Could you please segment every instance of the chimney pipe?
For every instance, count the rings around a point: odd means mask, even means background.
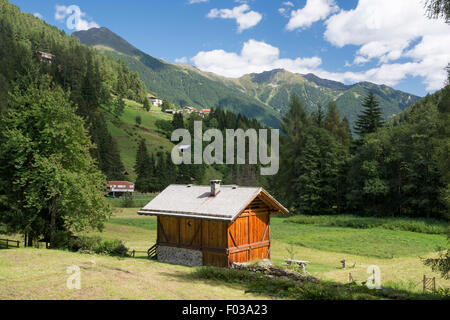
[[[212,180],[210,181],[211,189],[211,196],[216,196],[220,191],[221,180]]]

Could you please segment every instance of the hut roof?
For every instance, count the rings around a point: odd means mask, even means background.
[[[169,216],[185,218],[194,218],[211,220],[230,221],[234,221],[246,208],[252,201],[258,197],[270,208],[272,213],[280,213],[285,214],[289,211],[284,207],[268,193],[262,188],[250,187],[228,186],[220,186],[220,191],[216,196],[212,196],[210,186],[178,185],[171,185],[137,213],[141,215],[162,216]]]

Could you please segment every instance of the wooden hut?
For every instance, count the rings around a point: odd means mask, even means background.
[[[211,186],[177,185],[172,185],[168,187],[145,207],[137,213],[141,215],[157,216],[157,242],[154,247],[156,256],[159,261],[196,266],[203,265],[230,267],[233,262],[244,262],[260,259],[270,259],[270,214],[287,214],[288,210],[262,188],[231,186],[221,186],[219,180],[211,181]]]

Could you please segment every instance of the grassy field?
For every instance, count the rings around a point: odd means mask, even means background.
[[[245,287],[236,283],[227,283],[223,281],[198,279],[195,268],[165,264],[147,260],[144,253],[138,254],[136,259],[128,258],[117,258],[39,249],[11,249],[0,251],[0,299],[13,298],[50,299],[223,299],[259,299],[269,297],[265,295],[245,293]],[[421,258],[432,256],[436,246],[447,246],[445,235],[381,229],[364,229],[333,227],[316,224],[302,224],[289,222],[290,218],[272,217],[272,243],[271,258],[274,263],[281,263],[293,253],[293,258],[311,261],[306,270],[316,277],[323,280],[346,283],[349,271],[358,284],[368,279],[367,267],[371,265],[379,265],[383,285],[417,293],[421,290],[421,280],[424,274],[437,277],[437,283],[443,287],[450,288],[450,281],[445,281],[422,264]],[[115,214],[106,225],[103,233],[89,233],[107,239],[122,239],[130,249],[146,251],[156,240],[156,219],[152,217],[141,217],[136,214],[138,209],[116,209]],[[68,276],[64,270],[70,265],[79,265],[82,270],[82,290],[75,292],[66,289],[65,280]],[[343,270],[340,263],[344,258],[351,267]]]

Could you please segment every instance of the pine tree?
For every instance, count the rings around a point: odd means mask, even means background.
[[[146,144],[144,139],[142,139],[139,144],[136,156],[136,162],[134,167],[137,177],[135,185],[137,190],[144,193],[150,192],[152,191],[151,180],[152,176],[154,175],[154,171],[152,169],[152,162],[147,149]]]
[[[298,166],[295,165],[298,158],[302,153],[302,142],[304,138],[304,133],[311,124],[311,120],[302,103],[296,94],[292,98],[289,111],[283,119],[281,126],[283,134],[280,138],[280,166],[278,174],[272,177],[270,191],[284,201],[288,206],[292,206],[295,203],[298,196],[295,192],[292,192],[292,186],[295,180],[298,176]]]
[[[175,114],[173,119],[172,124],[174,130],[179,129],[184,129],[184,124],[183,115],[180,113],[176,113],[178,114]]]
[[[143,102],[143,106],[144,110],[147,110],[145,111],[149,112],[151,108],[148,98],[145,98]]]
[[[161,106],[162,111],[165,112],[166,110],[171,108],[170,102],[168,100],[164,99],[163,98],[163,102]]]
[[[382,111],[376,98],[373,92],[369,92],[368,96],[365,99],[362,106],[363,108],[362,114],[358,116],[358,119],[356,123],[355,129],[356,133],[362,136],[366,134],[372,133],[377,131],[377,129],[381,128],[383,125]]]
[[[140,127],[139,126],[141,125],[142,121],[142,119],[140,115],[139,115],[135,117],[135,120],[136,126]]]
[[[324,121],[324,128],[341,144],[346,146],[350,144],[351,136],[348,126],[348,122],[345,118],[345,121],[342,119],[337,106],[335,102],[331,101],[328,107],[328,111]]]
[[[123,98],[124,97],[120,97],[122,96],[118,97],[115,103],[114,114],[119,117],[122,115],[125,109],[125,102]]]
[[[318,127],[322,127],[323,125],[325,115],[324,114],[323,109],[321,105],[318,105],[317,110],[313,117],[315,122]]]

